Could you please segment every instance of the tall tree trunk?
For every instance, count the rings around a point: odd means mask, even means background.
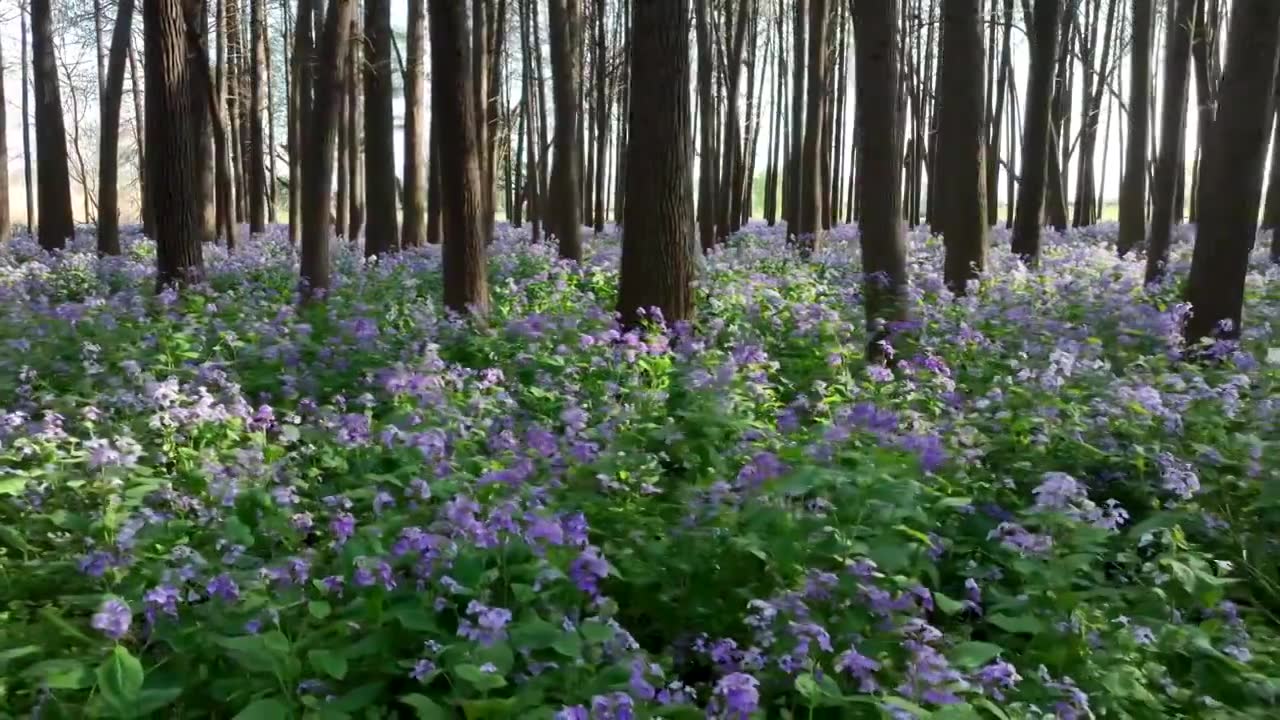
[[[425,83],[425,25],[424,0],[409,0],[406,52],[408,56],[404,81],[405,87],[403,205],[402,245],[406,248],[426,245],[426,195],[427,175],[426,118],[424,110],[426,88]]]
[[[249,141],[244,123],[245,113],[244,106],[247,99],[242,91],[244,68],[242,38],[241,39],[239,0],[224,0],[224,40],[226,47],[225,81],[228,125],[230,136],[231,170],[234,183],[235,215],[237,222],[246,222],[249,218],[249,203],[246,169],[249,152],[247,145]]]
[[[614,210],[615,224],[621,226],[624,221],[625,211],[625,184],[627,172],[628,142],[628,132],[630,112],[630,72],[632,51],[630,15],[630,0],[622,0],[620,25],[623,29],[624,44],[622,53],[618,86],[620,90],[619,104],[618,141],[615,181],[616,181]]]
[[[479,161],[483,214],[486,230],[492,226],[492,177],[488,174],[490,149],[489,124],[487,118],[488,103],[486,97],[489,58],[486,38],[489,19],[489,0],[471,0],[471,39],[470,43],[472,80],[471,85],[476,114],[477,150],[479,154]]]
[[[748,0],[738,0],[735,8],[731,3],[725,7],[733,8],[732,15],[733,24],[731,37],[727,38],[728,47],[725,68],[726,86],[723,140],[721,146],[721,166],[719,174],[720,181],[716,198],[716,239],[723,239],[731,232],[735,183],[737,165],[740,160],[741,126],[739,115],[739,101],[740,83],[748,24],[751,14]]]
[[[192,114],[190,131],[194,140],[194,161],[195,179],[194,200],[196,207],[197,224],[195,229],[200,243],[213,243],[217,237],[217,221],[214,188],[214,157],[210,123],[210,109],[205,84],[199,81],[207,72],[207,57],[203,68],[197,66],[197,56],[203,47],[208,30],[208,9],[206,0],[185,0],[189,13],[195,13],[188,18],[194,33],[188,40],[191,65],[187,87],[190,94],[189,105]]]
[[[803,138],[805,127],[805,32],[807,21],[806,0],[795,0],[793,32],[793,66],[790,149],[786,175],[785,192],[789,198],[786,205],[786,218],[788,226],[788,236],[794,239],[799,232],[801,221],[799,209],[801,202],[801,159],[803,155]]]
[[[7,132],[0,132],[0,158],[5,158],[5,182],[0,183],[0,243],[8,240],[11,235],[10,201],[8,177],[8,153]],[[0,128],[7,128],[7,105],[5,99],[3,70],[0,70]],[[3,54],[0,50],[0,68],[3,67]]]
[[[118,145],[125,65],[131,34],[134,0],[120,0],[112,34],[109,65],[101,106],[101,126],[99,168],[99,200],[97,238],[98,253],[105,255],[120,255],[118,192]]]
[[[198,15],[199,0],[144,0],[144,58],[147,83],[146,101],[149,172],[155,197],[155,235],[157,263],[156,289],[202,280],[203,266],[198,194],[197,142],[195,118],[200,108],[191,107],[193,78],[192,43],[199,38],[187,29]]]
[[[689,0],[636,1],[631,18],[636,62],[631,80],[634,100],[628,136],[636,147],[650,149],[631,158],[627,166],[628,220],[623,239],[618,308],[626,324],[642,322],[648,309],[658,308],[667,324],[691,319],[694,309],[693,281],[698,263],[697,249],[693,241],[693,212],[689,86]]]
[[[1168,26],[1162,112],[1161,117],[1160,150],[1152,187],[1152,216],[1145,277],[1148,283],[1156,281],[1163,276],[1168,259],[1176,210],[1175,206],[1178,177],[1184,173],[1183,152],[1188,86],[1188,70],[1195,0],[1176,0]]]
[[[577,141],[577,87],[580,77],[577,65],[579,30],[579,0],[549,0],[550,43],[552,60],[553,89],[555,96],[555,163],[552,176],[553,187],[549,201],[552,212],[549,219],[558,241],[560,257],[580,262],[582,256],[580,235],[581,227],[579,207],[578,153],[581,146]]]
[[[1091,63],[1085,66],[1084,87],[1084,98],[1087,110],[1082,119],[1082,131],[1079,141],[1080,156],[1078,165],[1076,202],[1073,225],[1077,227],[1092,224],[1096,215],[1095,200],[1095,161],[1097,138],[1101,118],[1104,95],[1110,76],[1111,55],[1117,3],[1108,3],[1106,18],[1102,25],[1103,31],[1100,60],[1095,68]],[[1092,58],[1095,53],[1096,35],[1095,31],[1087,57]],[[1094,20],[1096,25],[1100,8],[1095,5]]]
[[[65,129],[57,73],[50,0],[30,0],[31,18],[36,141],[40,224],[38,236],[41,246],[47,250],[60,250],[74,233]]]
[[[1052,106],[1054,91],[1054,67],[1058,52],[1058,29],[1062,6],[1060,0],[1036,0],[1033,23],[1034,27],[1031,45],[1031,67],[1028,80],[1022,170],[1012,240],[1012,250],[1031,266],[1038,265],[1041,246],[1042,215],[1045,201],[1045,185],[1050,169],[1049,157],[1057,151],[1051,142]]]
[[[947,284],[956,294],[964,295],[968,281],[976,279],[985,271],[988,240],[984,161],[984,118],[982,0],[942,0],[942,45],[944,54],[940,62],[942,96],[938,116],[938,171],[948,182],[938,184],[938,214],[945,245],[944,277]]]
[[[365,157],[365,187],[367,192],[368,214],[365,243],[365,256],[379,255],[398,250],[398,242],[393,104],[393,87],[391,47],[392,37],[390,0],[365,0],[365,18],[366,60],[364,70],[366,152]]]
[[[822,177],[821,160],[824,130],[823,125],[826,87],[828,0],[809,0],[810,17],[809,22],[808,64],[806,122],[800,177],[801,189],[799,211],[799,224],[796,231],[802,252],[812,252],[821,248],[824,238],[822,214],[825,189]]]
[[[1131,82],[1129,101],[1128,144],[1119,202],[1119,231],[1117,248],[1121,257],[1144,244],[1145,236],[1146,182],[1146,150],[1148,143],[1152,39],[1154,22],[1153,0],[1133,0],[1132,45],[1130,58]]]
[[[537,103],[537,93],[534,83],[534,74],[532,54],[526,50],[531,47],[532,39],[530,24],[530,5],[534,0],[520,0],[522,47],[522,72],[526,100],[524,110],[526,121],[527,140],[526,144],[527,164],[526,191],[528,199],[528,213],[532,225],[530,239],[532,243],[540,242],[543,215],[540,202],[541,198],[538,142],[536,132],[536,117],[534,108]]]
[[[352,19],[351,38],[348,48],[349,53],[346,92],[348,110],[347,125],[349,158],[347,167],[348,173],[348,199],[349,203],[347,240],[354,243],[359,239],[363,228],[365,212],[363,178],[363,106],[360,88],[361,69],[364,65],[362,32],[359,14],[355,13]]]
[[[906,242],[902,215],[901,136],[898,131],[899,110],[899,0],[851,0],[855,30],[857,106],[866,138],[860,170],[865,179],[859,186],[862,195],[860,227],[865,311],[868,329],[868,357],[874,361],[886,358],[892,322],[907,320],[909,309]]]
[[[1204,147],[1215,115],[1217,86],[1219,81],[1216,70],[1216,62],[1210,62],[1209,55],[1211,51],[1217,57],[1219,45],[1216,18],[1206,18],[1206,0],[1197,0],[1195,11],[1195,22],[1191,51],[1193,59],[1198,103],[1198,128],[1197,159],[1191,201],[1191,222],[1198,220],[1198,194],[1201,176],[1199,169],[1202,160]]]
[[[432,90],[433,117],[439,117],[439,148],[441,175],[451,179],[441,187],[447,232],[443,250],[444,304],[450,310],[484,316],[488,310],[487,266],[484,212],[477,127],[477,109],[471,85],[473,80],[467,43],[466,7],[455,0],[428,0],[433,75]]]
[[[300,157],[301,153],[301,132],[300,127],[303,104],[300,97],[299,79],[301,74],[297,34],[301,22],[295,20],[291,35],[289,21],[288,0],[280,0],[285,29],[286,70],[285,74],[288,109],[288,129],[287,138],[289,158],[288,167],[288,239],[291,247],[297,247],[301,229],[300,206],[301,169]],[[294,47],[291,55],[289,47]]]
[[[543,224],[549,234],[554,232],[552,203],[549,188],[550,154],[551,145],[548,140],[549,125],[547,115],[547,98],[544,80],[541,47],[540,25],[537,0],[529,0],[534,69],[536,73],[537,85],[537,102],[539,110],[539,138],[538,147],[540,156],[539,167],[539,195],[543,200]]]
[[[605,20],[606,4],[605,0],[596,0],[594,16],[596,31],[595,39],[596,95],[596,125],[597,129],[595,151],[597,159],[594,181],[595,188],[594,193],[593,229],[597,233],[603,232],[605,213],[605,179],[607,164],[606,158],[607,140],[609,133],[609,116],[607,100],[607,84],[606,31]]]
[[[269,39],[269,13],[264,1],[264,12],[261,32],[264,49],[264,77],[266,101],[266,120],[265,157],[267,178],[267,190],[266,219],[269,224],[277,223],[277,187],[275,123],[275,105],[273,85],[271,54]]]
[[[344,104],[344,88],[350,31],[356,0],[330,0],[324,21],[323,32],[317,40],[314,63],[304,63],[307,69],[301,82],[304,86],[313,88],[313,98],[304,133],[302,216],[301,290],[304,300],[313,301],[322,299],[330,284],[330,248],[331,244],[330,195],[333,179],[338,108]],[[300,26],[312,12],[299,11]],[[309,5],[316,0],[299,0]]]
[[[1262,218],[1261,229],[1273,231],[1273,248],[1280,247],[1274,240],[1274,234],[1280,234],[1275,232],[1280,226],[1280,123],[1273,119],[1274,133],[1271,144],[1270,170],[1268,179]],[[1275,90],[1280,97],[1280,83]],[[1276,117],[1280,117],[1279,111]]]
[[[344,56],[343,61],[339,67],[341,73],[338,79],[340,91],[338,106],[336,110],[336,185],[333,214],[334,233],[338,237],[353,240],[348,236],[349,214],[351,205],[350,194],[350,181],[352,173],[350,166],[351,152],[349,146],[351,134],[349,130],[351,105],[350,100],[349,75],[357,70],[350,64],[351,56],[349,47],[344,45],[339,51]],[[349,39],[351,28],[342,34]]]
[[[1068,222],[1065,170],[1069,163],[1070,129],[1072,114],[1072,53],[1073,37],[1071,30],[1075,18],[1074,5],[1079,0],[1067,0],[1066,12],[1060,11],[1060,26],[1057,35],[1058,51],[1051,111],[1052,116],[1045,201],[1046,223],[1060,232],[1066,229]],[[1029,40],[1033,45],[1038,40],[1034,36]]]
[[[250,151],[244,158],[248,168],[250,233],[257,234],[265,232],[266,223],[267,179],[265,169],[266,149],[264,145],[263,111],[264,87],[264,67],[266,63],[265,38],[263,27],[265,19],[265,0],[250,0],[250,59],[247,69],[250,89],[248,130]]]
[[[718,196],[717,183],[717,169],[713,151],[715,129],[713,96],[713,63],[707,3],[694,2],[697,48],[697,83],[698,105],[699,161],[699,183],[697,205],[698,233],[701,247],[704,252],[709,251],[714,247],[716,238],[716,215],[714,204]]]
[[[28,75],[28,39],[27,14],[20,11],[21,67],[21,87],[22,138],[23,146],[26,210],[26,224],[29,233],[33,233],[36,226],[35,194],[33,188],[32,155],[30,137],[30,124],[29,91],[30,83]]]
[[[485,236],[487,241],[492,238],[495,212],[496,162],[498,153],[496,145],[500,133],[499,100],[504,68],[503,58],[506,30],[507,0],[493,0],[486,0],[486,39],[490,61],[486,64],[487,92],[484,118],[486,127],[485,166],[482,170],[482,177],[485,183],[487,200]]]
[[[131,83],[131,92],[134,109],[134,126],[138,160],[141,217],[144,235],[151,237],[154,227],[154,206],[147,174],[145,131],[145,114],[143,110],[143,92],[137,68],[136,55],[132,42],[128,50],[128,60]]]
[[[1246,279],[1250,254],[1256,239],[1258,210],[1269,129],[1275,106],[1276,67],[1280,46],[1280,4],[1270,0],[1237,0],[1233,5],[1227,49],[1227,58],[1219,94],[1219,104],[1203,165],[1205,176],[1201,215],[1185,296],[1193,308],[1185,329],[1188,346],[1212,336],[1239,338],[1241,330]]]
[[[766,222],[771,228],[776,224],[778,212],[778,195],[780,172],[778,159],[785,136],[783,120],[786,111],[785,102],[786,80],[786,49],[784,29],[785,0],[780,0],[775,14],[776,18],[775,32],[778,40],[775,58],[774,73],[775,83],[772,96],[773,118],[771,122],[763,209]]]
[[[1011,69],[1011,49],[1012,19],[1014,7],[1013,0],[1004,0],[1002,11],[1003,28],[999,65],[996,71],[997,79],[994,96],[995,108],[991,117],[985,167],[986,176],[987,222],[988,226],[995,226],[999,220],[999,171],[1002,127],[1007,93],[1007,82]],[[1015,200],[1011,195],[1008,200],[1011,206]]]

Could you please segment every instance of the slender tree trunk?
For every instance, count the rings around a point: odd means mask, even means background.
[[[784,191],[789,197],[786,208],[786,218],[788,226],[788,236],[794,239],[799,232],[801,221],[799,209],[801,205],[801,159],[803,155],[803,138],[805,127],[805,34],[807,14],[806,5],[807,0],[795,0],[793,35],[794,64],[793,69],[791,117],[791,133],[786,186]]]
[[[1023,138],[1024,148],[1016,214],[1012,237],[1012,250],[1030,266],[1038,265],[1041,246],[1041,228],[1045,197],[1045,184],[1050,172],[1049,157],[1055,153],[1051,140],[1054,66],[1057,54],[1059,18],[1061,13],[1061,0],[1036,0],[1033,23],[1034,27],[1031,45],[1031,66],[1028,82],[1025,124]]]
[[[145,148],[145,114],[143,110],[143,93],[137,69],[136,55],[132,42],[128,50],[128,60],[131,82],[131,92],[134,109],[134,126],[138,160],[140,199],[140,205],[144,235],[151,237],[154,229],[154,205],[147,174],[147,152]]]
[[[301,292],[306,301],[322,300],[330,285],[330,248],[331,244],[330,195],[333,179],[338,110],[344,103],[346,66],[355,0],[330,0],[324,21],[323,31],[317,42],[314,63],[305,63],[306,71],[302,84],[315,90],[304,134],[302,215]],[[303,23],[311,12],[299,11],[299,24]],[[299,0],[309,5],[316,0]]]
[[[1272,137],[1271,148],[1270,168],[1261,225],[1261,229],[1273,231],[1273,249],[1280,247],[1274,239],[1275,232],[1280,226],[1280,159],[1280,122],[1273,120],[1274,132]],[[1276,91],[1280,99],[1280,82],[1278,82]],[[1280,117],[1279,111],[1276,117]]]
[[[947,285],[957,294],[964,295],[968,281],[977,279],[985,271],[988,242],[984,160],[984,120],[982,0],[942,0],[942,45],[944,54],[940,62],[942,96],[940,100],[938,151],[938,171],[948,182],[938,184],[938,213],[945,244],[944,274]]]
[[[580,13],[577,0],[549,0],[550,41],[556,121],[555,146],[555,162],[552,178],[553,189],[550,198],[552,228],[558,240],[560,257],[580,262],[582,255],[579,204],[578,153],[581,146],[577,141],[577,84],[581,76],[577,64]]]
[[[538,146],[540,157],[539,195],[543,200],[543,223],[549,234],[554,232],[552,203],[549,190],[550,152],[551,145],[548,139],[549,125],[547,118],[547,97],[544,80],[539,16],[537,0],[529,0],[534,68],[537,80],[539,117],[539,142]]]
[[[607,96],[605,0],[596,0],[594,7],[595,32],[595,80],[596,128],[595,155],[597,159],[594,178],[594,192],[593,229],[597,234],[604,231],[605,203],[606,148],[609,131]]]
[[[1203,155],[1203,151],[1215,114],[1218,79],[1215,72],[1216,62],[1211,63],[1209,57],[1210,51],[1217,55],[1219,45],[1217,39],[1219,29],[1216,25],[1216,18],[1206,18],[1206,0],[1197,0],[1195,11],[1195,21],[1191,52],[1193,58],[1198,104],[1198,128],[1197,159],[1192,191],[1190,220],[1195,223],[1198,218],[1198,194],[1200,186],[1201,174],[1199,170]]]
[[[26,12],[20,11],[21,71],[22,98],[21,103],[26,211],[26,222],[28,233],[33,233],[36,226],[35,194],[33,188],[32,155],[30,137],[30,124],[29,91],[30,83],[28,75],[28,33]]]
[[[269,13],[264,0],[264,12],[261,32],[264,49],[264,77],[266,101],[266,127],[265,152],[267,197],[266,208],[266,219],[269,224],[277,223],[277,187],[275,123],[275,99],[273,87],[272,67],[269,37]]]
[[[534,83],[534,73],[531,53],[526,50],[531,47],[532,36],[530,25],[530,5],[534,0],[520,0],[522,47],[522,67],[526,101],[524,109],[527,135],[526,147],[527,161],[526,191],[528,199],[528,213],[532,224],[530,238],[532,243],[537,243],[541,240],[542,215],[540,202],[541,196],[539,181],[541,174],[538,161],[539,157],[536,129],[536,119],[534,107],[537,103],[537,93]]]
[[[717,240],[727,237],[733,225],[733,198],[737,173],[737,165],[740,161],[741,125],[739,114],[739,100],[741,71],[743,63],[746,37],[750,14],[749,0],[737,0],[732,17],[733,23],[732,36],[727,39],[728,45],[725,69],[726,89],[723,141],[721,147],[721,164],[716,199],[716,232]]]
[[[796,231],[802,252],[812,252],[821,248],[824,238],[822,218],[824,187],[822,176],[821,163],[826,82],[828,0],[809,0],[810,15],[809,28],[806,123],[800,180],[801,188],[799,211],[799,224]]]
[[[704,252],[709,251],[714,247],[716,238],[716,216],[713,199],[718,197],[717,184],[717,170],[713,153],[715,126],[713,96],[713,64],[707,4],[702,2],[694,2],[697,49],[697,83],[698,105],[699,161],[699,183],[697,203],[698,232],[701,247]]]
[[[351,134],[349,130],[351,105],[348,75],[357,71],[350,65],[351,55],[349,47],[343,46],[340,51],[344,57],[339,69],[341,73],[338,79],[340,91],[339,102],[336,111],[336,186],[333,215],[334,232],[337,237],[353,240],[348,236],[349,214],[351,205],[350,192],[350,181],[352,173],[350,166],[351,151],[349,147]],[[350,38],[350,28],[343,35]]]
[[[390,0],[365,0],[365,25],[366,59],[364,70],[366,155],[365,160],[365,184],[368,200],[368,219],[365,242],[365,256],[379,255],[399,250],[397,215],[393,104],[393,76],[391,50],[392,36]]]
[[[989,128],[989,140],[985,164],[987,205],[987,226],[995,226],[999,220],[999,173],[1001,142],[1001,135],[1007,91],[1007,82],[1011,69],[1011,38],[1012,30],[1013,0],[1004,0],[1002,15],[1004,28],[1002,36],[999,65],[996,71],[997,79],[994,97],[995,106]],[[1011,206],[1015,200],[1011,195],[1008,200]]]
[[[630,73],[632,49],[630,17],[630,0],[621,0],[621,24],[623,31],[624,45],[621,58],[619,83],[620,93],[619,103],[620,107],[618,127],[619,134],[615,177],[616,181],[614,215],[616,224],[621,226],[624,221],[625,209],[628,144],[628,132],[630,113]]]
[[[902,213],[900,134],[897,129],[899,118],[899,0],[852,0],[855,31],[857,106],[866,137],[876,139],[865,143],[860,171],[866,180],[859,185],[862,199],[860,231],[864,287],[864,300],[868,329],[868,357],[875,362],[890,355],[887,347],[893,323],[907,319],[909,310],[906,243]]]
[[[1280,48],[1280,4],[1270,0],[1237,0],[1233,5],[1227,49],[1227,58],[1219,94],[1219,105],[1204,160],[1205,179],[1201,215],[1186,292],[1192,310],[1185,329],[1187,344],[1193,347],[1202,339],[1212,337],[1238,338],[1241,333],[1245,287],[1250,254],[1256,240],[1259,203],[1269,128],[1275,109],[1276,66]]]
[[[1096,68],[1090,63],[1085,66],[1084,95],[1087,110],[1082,119],[1082,131],[1079,141],[1080,154],[1078,169],[1076,203],[1073,223],[1076,227],[1092,224],[1096,216],[1095,199],[1095,161],[1097,138],[1101,118],[1104,95],[1110,76],[1112,41],[1115,26],[1116,2],[1109,3],[1106,18],[1102,25],[1103,31],[1100,60]],[[1092,58],[1095,53],[1093,45],[1096,41],[1096,32],[1086,57]],[[1097,15],[1100,8],[1095,6],[1095,26],[1098,20]]]
[[[173,285],[200,281],[204,275],[198,197],[197,138],[194,120],[200,109],[192,107],[192,43],[199,39],[187,30],[198,15],[199,0],[144,0],[144,58],[148,87],[146,95],[147,142],[152,151],[149,155],[149,171],[155,195],[155,233],[157,264],[156,291]]]
[[[1148,114],[1150,99],[1151,57],[1154,13],[1153,0],[1133,0],[1132,45],[1130,57],[1131,83],[1129,99],[1128,145],[1119,203],[1119,220],[1118,251],[1122,258],[1130,251],[1143,245],[1145,240],[1146,175],[1146,150],[1148,143],[1147,133],[1149,125]]]
[[[408,0],[408,24],[406,49],[408,57],[404,81],[405,91],[403,198],[403,214],[402,245],[407,248],[426,245],[426,194],[427,176],[426,119],[424,109],[426,88],[425,81],[425,25],[424,0]]]
[[[489,58],[486,38],[489,20],[488,0],[471,0],[471,38],[470,43],[472,80],[471,85],[476,112],[477,150],[479,154],[479,161],[483,215],[486,230],[492,226],[492,177],[488,174],[490,147],[489,126],[487,119],[488,104],[486,98]],[[486,240],[491,236],[485,233]]]
[[[444,305],[452,311],[485,316],[488,310],[487,267],[483,193],[477,129],[477,106],[471,84],[473,80],[467,41],[465,5],[454,0],[428,0],[433,75],[432,82],[433,117],[439,117],[439,147],[441,175],[451,179],[441,186],[447,232],[443,250]]]
[[[1161,118],[1160,149],[1152,189],[1152,213],[1150,235],[1146,266],[1146,282],[1154,282],[1163,276],[1168,259],[1175,216],[1178,177],[1183,174],[1183,143],[1188,87],[1188,70],[1195,0],[1177,0],[1170,18],[1166,53],[1164,90],[1162,94],[1163,108]]]
[[[364,111],[360,86],[361,70],[364,65],[362,30],[358,12],[353,15],[350,39],[346,92],[348,110],[347,123],[349,161],[347,166],[348,174],[348,199],[349,203],[347,240],[354,243],[359,239],[363,228],[365,214],[363,176],[363,140],[362,136]]]
[[[6,132],[0,132],[0,157],[5,159],[5,182],[0,183],[0,243],[7,241],[11,235],[10,201],[7,164],[9,156]],[[5,99],[3,70],[3,54],[0,50],[0,128],[7,128],[7,104]]]
[[[689,0],[636,1],[632,17],[636,64],[631,78],[635,102],[628,135],[637,147],[655,150],[639,153],[629,161],[627,183],[629,218],[623,237],[618,309],[628,326],[644,321],[650,308],[661,311],[661,319],[670,324],[690,319],[694,310],[693,281],[698,263],[698,252],[693,240],[693,202],[690,151],[691,144],[689,94]]]
[[[37,163],[40,223],[38,237],[41,246],[47,250],[60,250],[74,233],[73,211],[71,201],[66,138],[57,72],[50,0],[30,0],[32,43]]]
[[[101,106],[101,137],[99,164],[99,203],[97,237],[98,253],[105,255],[120,255],[118,192],[118,145],[125,64],[130,41],[134,0],[120,0],[117,6],[116,20],[112,34],[109,66]]]
[[[249,151],[244,160],[248,167],[250,233],[257,234],[265,232],[266,220],[267,178],[265,168],[266,149],[264,145],[263,109],[264,93],[264,67],[266,63],[265,38],[263,27],[265,19],[265,0],[249,0],[250,10],[250,59],[247,69],[250,89],[249,104]]]
[[[429,153],[427,187],[427,244],[440,245],[444,240],[444,217],[442,203],[441,175],[439,133],[437,114],[433,111],[429,124],[429,136],[428,141]]]
[[[300,212],[301,164],[300,159],[302,142],[300,126],[303,106],[300,94],[299,80],[301,73],[297,34],[301,23],[295,19],[292,30],[289,24],[288,0],[281,0],[282,15],[285,21],[286,91],[288,106],[288,151],[289,155],[288,170],[288,239],[291,247],[297,247],[300,238],[301,222]]]

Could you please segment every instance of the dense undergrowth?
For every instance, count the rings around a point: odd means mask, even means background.
[[[582,266],[560,263],[507,227],[492,247],[493,315],[480,327],[441,312],[438,249],[410,252],[369,265],[342,251],[328,304],[298,310],[293,255],[277,231],[230,258],[212,249],[208,284],[180,295],[151,295],[151,244],[129,241],[125,258],[94,260],[89,239],[52,259],[21,238],[0,252],[0,712],[4,717],[495,718],[1268,718],[1280,714],[1280,367],[1267,351],[1280,345],[1280,284],[1259,256],[1251,271],[1244,344],[1215,347],[1219,362],[1179,363],[1177,287],[1142,288],[1138,261],[1115,260],[1110,225],[1050,238],[1041,272],[1021,270],[998,233],[990,276],[969,298],[953,299],[940,284],[940,240],[912,235],[915,325],[895,341],[896,367],[865,367],[856,231],[839,228],[829,250],[805,263],[789,254],[774,229],[756,227],[705,262],[696,323],[622,334],[614,322],[616,239],[594,240]],[[1173,273],[1184,276],[1190,245],[1182,237]]]

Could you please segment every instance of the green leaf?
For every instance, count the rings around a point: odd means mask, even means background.
[[[24,477],[11,477],[0,481],[0,495],[17,495],[22,493],[27,483],[28,479]]]
[[[399,701],[414,708],[418,720],[448,720],[449,716],[448,712],[438,704],[426,696],[419,694],[409,694],[398,697]]]
[[[955,615],[963,611],[967,607],[966,603],[954,599],[940,592],[932,592],[932,594],[936,604],[941,611],[948,615]]]
[[[290,707],[283,701],[274,697],[258,699],[247,706],[234,716],[233,720],[280,720],[291,716]]]
[[[1044,623],[1039,619],[1029,615],[1012,616],[1001,614],[995,614],[988,619],[990,623],[1008,632],[1015,633],[1036,634],[1044,631]]]
[[[329,602],[321,600],[315,600],[308,603],[308,610],[310,615],[315,618],[322,620],[330,616],[332,609]]]
[[[478,649],[472,654],[472,658],[476,664],[483,665],[490,662],[497,668],[499,673],[505,674],[511,671],[514,664],[514,654],[509,644],[505,643],[497,643],[492,646]]]
[[[560,654],[571,659],[577,659],[582,656],[583,644],[579,635],[575,632],[564,632],[552,645],[553,649]]]
[[[824,676],[821,680],[817,680],[812,674],[804,673],[797,677],[795,684],[796,689],[807,701],[807,705],[811,707],[830,706],[835,706],[843,704],[841,694],[838,688],[830,677]]]
[[[389,614],[397,619],[405,629],[417,632],[439,632],[439,627],[433,615],[422,605],[405,603],[397,605],[390,609]]]
[[[284,674],[289,656],[290,646],[288,639],[278,631],[271,631],[263,634],[234,637],[218,637],[214,640],[228,651],[229,655],[246,669],[255,672],[266,672],[278,674]]]
[[[958,704],[944,706],[932,712],[930,716],[933,720],[981,720],[981,716],[973,706],[967,703],[960,703]]]
[[[36,645],[28,645],[19,647],[10,648],[0,652],[0,667],[4,667],[9,662],[16,659],[41,652],[42,648]]]
[[[520,649],[543,649],[552,646],[559,638],[562,632],[559,628],[544,620],[535,617],[521,622],[513,626],[510,633],[512,642]]]
[[[322,649],[310,650],[307,656],[312,666],[334,678],[340,680],[345,677],[348,669],[348,664],[345,658],[331,651]]]
[[[1003,652],[1003,648],[994,644],[975,641],[960,643],[948,653],[949,660],[957,666],[968,669],[976,668],[993,660]]]
[[[986,710],[999,720],[1009,720],[1008,714],[1002,709],[991,701],[985,698],[975,698],[974,703],[979,707]]]
[[[384,683],[378,682],[363,685],[354,689],[327,706],[343,712],[354,712],[369,706],[376,702],[382,694],[385,687]]]
[[[915,718],[920,719],[931,718],[931,712],[916,704],[902,698],[895,696],[885,696],[882,701],[885,704],[894,706],[912,712]]]
[[[486,698],[488,699],[464,700],[459,703],[467,720],[501,720],[514,717],[518,698]]]
[[[500,688],[507,684],[505,679],[498,673],[489,673],[482,670],[477,665],[467,664],[462,664],[452,668],[452,672],[459,678],[474,686],[477,690],[484,691]]]
[[[580,629],[583,636],[589,643],[596,644],[602,644],[614,638],[615,632],[613,628],[600,621],[594,620],[589,620],[582,623]]]
[[[127,716],[132,714],[145,678],[141,662],[129,653],[123,646],[116,645],[110,656],[98,667],[96,673],[98,690],[108,705],[118,714]]]
[[[51,689],[84,689],[92,686],[95,682],[94,675],[88,664],[80,660],[64,659],[59,658],[45,661],[35,664],[23,671],[22,677],[32,679]]]
[[[164,688],[145,688],[139,693],[137,703],[134,710],[137,715],[144,716],[152,713],[170,704],[180,696],[185,689],[179,687],[168,687]]]

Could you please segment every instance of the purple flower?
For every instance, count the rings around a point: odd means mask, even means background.
[[[437,669],[435,663],[426,658],[417,660],[410,674],[411,678],[417,681],[422,681],[425,677],[433,672]]]
[[[206,585],[206,589],[210,596],[233,602],[239,598],[239,587],[229,574],[223,573],[211,579]]]
[[[566,706],[556,713],[555,720],[590,720],[587,709],[583,706],[579,705],[573,706]]]
[[[859,653],[852,645],[848,650],[841,654],[836,661],[836,669],[849,674],[860,682],[860,692],[867,693],[875,692],[879,687],[874,677],[874,673],[882,668],[880,663]]]
[[[622,692],[615,692],[607,695],[598,695],[593,697],[591,701],[591,716],[593,720],[634,720],[634,701],[630,695]]]
[[[1053,541],[1051,536],[1032,533],[1022,526],[1013,522],[1003,522],[988,534],[988,539],[999,539],[1003,546],[1022,555],[1040,555],[1048,553],[1052,547]]]
[[[594,597],[599,595],[599,581],[607,576],[610,570],[610,565],[600,554],[599,548],[595,546],[588,546],[571,564],[569,574],[580,590]]]
[[[1004,691],[1013,689],[1022,679],[1014,666],[1002,660],[997,659],[973,673],[972,679],[984,692],[999,701],[1005,701]]]
[[[719,717],[735,720],[745,720],[757,709],[759,702],[759,681],[751,675],[738,672],[724,676],[716,684],[714,690],[713,706],[718,712]]]
[[[90,626],[112,639],[118,640],[128,633],[131,623],[131,611],[128,605],[120,599],[112,598],[103,602],[98,611],[92,617]]]
[[[144,595],[148,620],[153,621],[155,613],[158,610],[172,617],[177,618],[177,604],[181,597],[181,590],[171,585],[159,585],[147,591]]]
[[[354,535],[356,524],[355,518],[349,513],[344,512],[336,515],[330,522],[329,528],[334,537],[334,541],[336,545],[341,546]]]
[[[512,612],[504,608],[492,608],[474,600],[468,604],[467,613],[471,618],[460,621],[457,632],[458,636],[473,640],[485,646],[490,646],[506,638],[506,627],[512,618]]]

